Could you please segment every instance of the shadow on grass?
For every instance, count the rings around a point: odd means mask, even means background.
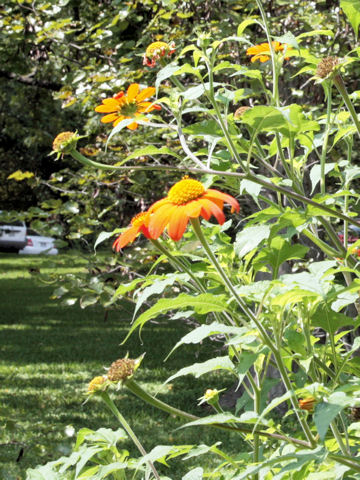
[[[177,379],[170,386],[162,386],[163,382],[180,368],[220,354],[209,341],[199,346],[182,346],[164,363],[165,357],[180,338],[188,332],[188,327],[179,321],[173,322],[163,318],[145,326],[142,333],[142,344],[136,331],[125,344],[121,345],[128,331],[131,319],[125,312],[111,311],[105,324],[103,310],[99,307],[82,310],[78,306],[64,307],[49,299],[54,286],[39,287],[33,278],[0,279],[0,290],[2,297],[0,313],[0,382],[3,387],[0,393],[0,417],[5,420],[7,426],[0,431],[0,477],[5,480],[24,478],[26,469],[55,459],[69,452],[75,438],[66,434],[66,428],[70,425],[77,431],[81,428],[120,427],[97,399],[92,399],[84,405],[86,386],[92,377],[103,374],[110,364],[127,353],[134,358],[146,352],[143,363],[137,374],[138,381],[151,393],[159,392],[158,397],[174,406],[201,416],[209,413],[197,406],[197,400],[207,388],[221,388],[232,383],[234,379],[220,375],[207,376],[196,380],[189,376]],[[230,450],[238,445],[239,437],[208,429],[190,428],[174,432],[183,422],[145,404],[123,389],[113,393],[115,401],[148,450],[159,444],[189,444],[201,442],[208,444],[223,441]],[[177,476],[189,470],[179,462],[175,464]],[[129,441],[123,445],[136,457],[137,452]],[[17,266],[19,259],[14,257]]]

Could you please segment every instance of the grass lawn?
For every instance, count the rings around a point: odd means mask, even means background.
[[[180,322],[161,319],[144,327],[141,343],[136,333],[124,345],[120,345],[128,330],[130,321],[129,314],[124,311],[111,311],[105,323],[102,308],[81,309],[77,306],[65,307],[50,299],[55,286],[40,285],[29,269],[40,270],[43,274],[55,268],[67,273],[82,268],[84,260],[75,254],[64,254],[50,258],[43,256],[25,256],[0,253],[0,287],[1,297],[0,320],[0,478],[4,480],[24,479],[27,468],[42,464],[68,454],[80,428],[120,427],[96,398],[84,404],[86,386],[93,377],[104,373],[104,368],[128,352],[134,358],[146,351],[146,356],[136,376],[145,389],[153,393],[160,391],[158,397],[177,407],[199,415],[206,415],[206,411],[197,406],[197,400],[207,388],[222,388],[233,384],[233,379],[222,375],[212,375],[196,380],[189,376],[178,379],[172,385],[162,386],[163,382],[180,368],[220,354],[213,351],[220,345],[207,342],[197,349],[182,347],[164,363],[164,359],[176,342],[188,331],[188,327]],[[232,452],[241,451],[241,441],[238,436],[209,429],[190,428],[174,431],[182,422],[146,405],[124,389],[114,394],[115,402],[148,450],[159,444],[181,444],[204,443],[209,445],[221,440],[225,451]],[[199,457],[186,462],[174,461],[168,475],[177,478],[199,462]],[[129,441],[124,446],[135,456],[139,456]],[[212,464],[212,457],[200,460],[208,465]]]

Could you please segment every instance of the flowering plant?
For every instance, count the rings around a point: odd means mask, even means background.
[[[247,19],[238,29],[242,34],[253,21],[262,27],[267,42],[247,49],[252,62],[269,63],[261,70],[219,60],[221,49],[231,48],[232,37],[212,42],[203,37],[183,50],[180,59],[192,52],[194,61],[179,65],[175,62],[161,67],[154,84],[166,96],[155,101],[167,106],[153,122],[139,115],[160,108],[143,100],[156,93],[155,88],[132,84],[126,93],[105,99],[96,111],[108,114],[101,120],[114,126],[108,141],[125,128],[158,128],[170,138],[178,137],[178,147],[141,147],[126,158],[121,165],[108,165],[92,160],[67,143],[65,149],[56,141],[58,151],[68,153],[82,164],[99,169],[126,172],[138,169],[172,171],[187,175],[170,187],[166,195],[146,207],[115,240],[113,246],[117,253],[137,242],[141,232],[172,271],[161,277],[152,275],[150,285],[145,278],[119,286],[113,297],[114,303],[120,296],[134,294],[135,314],[128,336],[161,314],[171,315],[174,319],[193,317],[192,330],[175,344],[174,349],[186,344],[198,344],[215,335],[221,335],[225,354],[182,368],[167,381],[186,375],[197,377],[216,371],[230,371],[241,393],[233,411],[224,411],[220,390],[208,388],[202,398],[213,410],[212,414],[199,417],[162,402],[137,383],[132,360],[119,360],[112,365],[106,378],[98,375],[90,384],[88,393],[103,400],[133,441],[140,453],[139,465],[146,464],[149,478],[164,478],[158,468],[161,460],[192,452],[195,456],[203,446],[168,445],[165,453],[156,447],[148,454],[111,397],[111,389],[116,382],[152,406],[182,419],[190,426],[220,429],[239,436],[246,452],[232,455],[225,450],[206,448],[222,458],[218,466],[219,479],[296,479],[315,478],[319,472],[331,478],[360,478],[360,461],[357,438],[360,428],[348,415],[349,409],[360,408],[359,366],[356,358],[360,279],[358,267],[357,243],[349,245],[350,227],[358,229],[356,192],[352,185],[360,172],[352,163],[354,136],[360,134],[360,123],[342,77],[341,67],[352,62],[313,58],[301,42],[307,35],[287,36],[287,42],[273,41],[261,0],[257,4],[262,20]],[[314,118],[303,106],[293,103],[285,106],[280,95],[279,82],[289,50],[296,66],[302,61],[308,62],[299,73],[310,72],[327,94],[326,118]],[[225,85],[215,80],[220,70],[233,72],[233,78],[256,78],[264,88],[261,100],[251,99],[248,105],[238,105],[249,101],[245,89],[239,89],[236,82]],[[123,165],[150,152],[152,157],[177,157],[178,164]],[[327,162],[331,139],[334,134],[332,149],[340,141],[346,147],[347,161]],[[345,130],[333,111],[333,93],[336,87],[347,122]],[[159,45],[146,51],[145,58],[162,57],[171,50]],[[296,434],[292,434],[286,422],[273,415],[277,408],[296,425]],[[204,478],[212,474],[198,467],[182,478]],[[198,81],[193,87],[179,81],[185,73]],[[184,118],[190,112],[197,120],[183,127]],[[150,306],[145,303],[154,293],[161,297]],[[342,187],[332,195],[334,177]],[[164,81],[171,81],[174,87],[161,89]],[[344,232],[341,240],[336,230],[340,225]],[[120,232],[107,232],[107,238]],[[273,389],[275,376],[279,387]],[[116,376],[121,364],[121,376]]]

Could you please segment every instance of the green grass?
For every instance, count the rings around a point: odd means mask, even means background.
[[[75,254],[61,255],[53,257],[0,254],[0,286],[1,298],[0,321],[0,420],[0,478],[6,480],[25,478],[26,469],[55,459],[69,453],[77,435],[71,435],[71,426],[76,431],[84,427],[95,429],[102,427],[119,428],[100,401],[93,399],[84,404],[86,386],[93,377],[105,373],[104,368],[128,352],[133,359],[146,351],[146,356],[136,376],[143,387],[152,392],[160,392],[158,397],[177,407],[199,415],[208,413],[197,405],[197,400],[208,387],[221,388],[232,384],[233,378],[215,375],[197,380],[189,376],[178,379],[172,385],[162,386],[163,382],[180,368],[219,355],[219,344],[207,343],[198,348],[182,347],[164,363],[164,359],[176,342],[188,331],[188,327],[180,322],[162,318],[144,328],[141,342],[136,333],[124,345],[120,345],[128,330],[130,318],[120,311],[111,311],[105,323],[103,310],[98,307],[82,310],[77,306],[65,307],[50,299],[54,286],[40,285],[29,269],[48,273],[54,268],[65,273],[82,269],[85,261]],[[221,440],[226,451],[238,451],[240,437],[214,430],[191,428],[175,431],[183,422],[144,404],[125,389],[113,394],[116,403],[148,450],[159,444],[182,444],[205,443],[209,445]],[[199,458],[188,462],[173,461],[171,473],[177,477],[199,463]],[[135,456],[139,456],[129,441],[125,446]],[[203,459],[209,466],[213,459]]]

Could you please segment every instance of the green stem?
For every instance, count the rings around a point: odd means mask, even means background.
[[[329,453],[328,458],[336,461],[344,465],[349,467],[355,471],[360,473],[360,463],[357,463],[356,459],[352,457],[344,458],[343,456],[335,454],[330,454]]]
[[[191,421],[200,420],[200,417],[188,413],[171,406],[159,400],[146,392],[136,383],[134,379],[127,379],[124,384],[132,393],[150,405],[177,417]],[[308,442],[303,441],[292,437],[288,437],[284,435],[256,430],[254,433],[250,428],[244,427],[234,427],[228,424],[223,424],[216,423],[212,424],[208,424],[208,426],[228,431],[238,431],[249,434],[255,433],[261,436],[275,439],[283,441],[307,448],[311,448]]]
[[[331,110],[332,104],[332,85],[331,82],[326,90],[327,92],[327,114],[326,127],[322,149],[322,152],[320,160],[320,192],[324,195],[326,191],[326,187],[325,168],[328,143],[330,131]]]
[[[338,74],[334,76],[333,81],[343,99],[356,127],[359,137],[360,135],[360,123],[354,107],[347,92],[345,85],[342,78],[340,74]]]
[[[324,215],[329,214],[333,216],[335,215],[341,220],[346,221],[355,226],[360,227],[360,222],[356,221],[353,217],[349,217],[335,210],[286,188],[267,181],[252,173],[241,173],[225,171],[221,171],[210,169],[202,169],[193,167],[181,167],[160,165],[146,166],[115,166],[103,164],[96,162],[85,157],[76,150],[72,150],[71,153],[72,157],[85,165],[105,170],[120,171],[177,171],[183,173],[189,173],[187,172],[222,176],[227,176],[242,179],[247,179],[268,189],[277,192],[295,200],[297,200],[305,204],[311,205],[323,211]]]
[[[342,453],[345,455],[350,455],[350,453],[347,449],[344,443],[335,421],[332,421],[330,424],[331,429],[338,444]]]
[[[299,422],[308,441],[312,447],[316,447],[316,442],[306,421],[302,416],[298,406],[297,399],[284,365],[280,352],[280,350],[269,337],[266,330],[258,320],[254,314],[247,306],[243,300],[237,293],[234,287],[219,263],[216,257],[211,250],[202,232],[199,219],[190,219],[195,233],[203,247],[207,255],[222,279],[227,288],[234,298],[249,320],[253,321],[259,330],[260,337],[264,344],[268,346],[274,355],[281,377],[286,388],[291,394],[290,399]]]
[[[142,455],[143,456],[147,455],[147,453],[128,423],[121,413],[119,411],[114,403],[109,396],[107,392],[104,391],[99,393],[100,396],[108,408],[114,415],[118,420],[125,430]],[[153,472],[154,476],[157,480],[160,480],[160,477],[155,467],[151,461],[148,461],[149,466]]]

